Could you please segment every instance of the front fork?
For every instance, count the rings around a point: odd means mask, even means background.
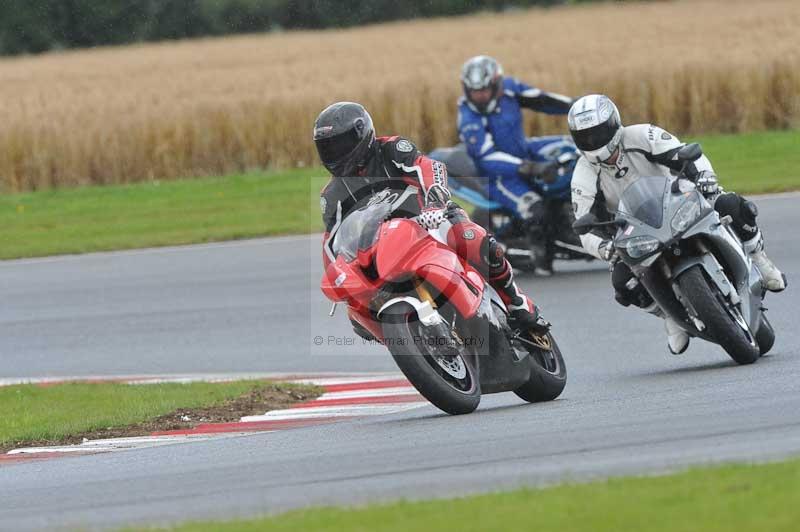
[[[420,279],[415,284],[415,290],[418,296],[421,301],[428,302],[435,310],[437,307],[436,302],[428,289],[425,285],[424,281]]]
[[[415,283],[415,291],[420,300],[429,304],[438,312],[442,319],[440,323],[434,326],[438,328],[437,334],[444,336],[450,336],[460,348],[465,344],[456,329],[456,318],[457,314],[454,312],[450,321],[441,315],[435,300],[423,279],[418,279]]]

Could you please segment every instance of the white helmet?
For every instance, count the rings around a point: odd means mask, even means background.
[[[615,105],[607,96],[595,94],[580,97],[570,108],[568,116],[568,126],[576,146],[590,163],[597,164],[608,160],[614,153],[620,144],[622,133],[622,125],[618,109]]]

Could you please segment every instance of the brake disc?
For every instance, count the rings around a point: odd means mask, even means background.
[[[443,370],[456,379],[460,380],[465,378],[467,374],[467,371],[461,356],[447,356],[437,355],[433,358]]]

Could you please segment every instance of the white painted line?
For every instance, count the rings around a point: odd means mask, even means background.
[[[78,445],[82,447],[106,447],[110,446],[121,447],[131,447],[141,445],[150,445],[164,443],[173,443],[190,440],[208,439],[208,435],[201,434],[199,435],[173,435],[147,436],[103,439],[86,441]]]
[[[148,376],[136,375],[23,378],[0,378],[0,386],[19,384],[50,384],[74,381],[109,382],[140,384],[171,382],[215,382],[248,379],[269,379],[311,383],[324,386],[370,384],[383,381],[396,381],[404,378],[400,373],[367,373],[359,375],[340,373],[317,375],[307,378],[293,378],[298,374],[276,373],[233,373],[229,374],[197,374]],[[346,399],[367,399],[384,396],[389,397],[416,394],[416,390],[411,386],[393,386],[385,388],[367,388],[324,393],[317,401],[318,406],[277,410],[260,415],[241,417],[241,422],[296,420],[316,418],[360,417],[393,414],[418,408],[430,404],[424,400],[398,403],[333,405],[325,406],[324,402]],[[8,455],[26,455],[56,453],[99,453],[137,449],[253,433],[251,431],[222,432],[118,438],[85,441],[81,444],[64,446],[19,448],[9,451]],[[273,430],[258,430],[259,433],[275,432]]]
[[[12,455],[40,454],[55,453],[85,453],[96,452],[98,451],[85,448],[80,448],[79,444],[74,446],[56,447],[38,447],[15,449],[5,454]]]
[[[11,450],[6,454],[11,455],[45,454],[50,453],[97,453],[139,449],[226,437],[245,435],[253,432],[228,432],[221,433],[178,435],[148,436],[91,440],[75,445],[62,446],[22,448]],[[241,422],[290,420],[295,419],[299,420],[311,418],[326,417],[334,418],[341,417],[383,415],[402,412],[425,406],[426,402],[383,405],[357,405],[349,406],[292,409],[273,411],[261,416],[249,416],[241,418]],[[257,431],[263,433],[276,432],[273,430]]]
[[[241,435],[246,433],[238,432],[236,433],[226,433],[204,434],[158,436],[149,436],[95,440],[86,441],[80,444],[61,446],[35,447],[15,449],[8,452],[7,455],[18,455],[52,453],[90,453],[107,452],[154,447],[196,441],[209,440],[207,439]]]
[[[287,382],[306,383],[312,383],[320,385],[349,384],[363,382],[400,379],[402,375],[398,373],[365,373],[359,376],[352,373],[332,373],[311,378],[299,378],[297,373],[254,372],[250,373],[185,374],[149,375],[96,375],[49,377],[20,377],[0,378],[0,387],[25,384],[57,384],[71,382],[115,382],[131,384],[179,383],[200,382],[228,382],[238,380],[279,380]]]
[[[424,401],[418,402],[365,405],[351,405],[298,408],[271,411],[262,415],[246,416],[241,419],[242,422],[247,422],[281,420],[302,419],[327,417],[370,416],[401,412],[418,408],[430,404]]]
[[[352,376],[346,377],[328,377],[301,379],[295,379],[288,381],[300,384],[309,384],[321,386],[328,386],[365,383],[370,383],[403,379],[403,375],[398,373],[387,373],[385,374]]]
[[[405,387],[381,388],[325,393],[314,401],[315,403],[333,400],[357,398],[368,398],[388,396],[392,396],[418,394],[418,391],[412,386],[403,386]]]

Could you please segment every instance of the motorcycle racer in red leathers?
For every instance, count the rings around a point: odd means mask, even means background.
[[[371,117],[362,105],[350,102],[338,102],[324,109],[315,122],[314,139],[321,161],[333,177],[322,191],[320,201],[325,230],[323,242],[323,261],[326,266],[335,259],[332,246],[337,229],[348,214],[362,207],[379,201],[392,203],[390,218],[413,218],[435,238],[448,246],[482,273],[507,306],[513,326],[539,334],[547,331],[549,324],[540,316],[537,308],[530,299],[520,291],[513,278],[513,271],[499,243],[480,226],[471,221],[465,211],[451,201],[447,183],[447,171],[443,163],[430,159],[420,152],[412,142],[400,136],[376,137]]]

